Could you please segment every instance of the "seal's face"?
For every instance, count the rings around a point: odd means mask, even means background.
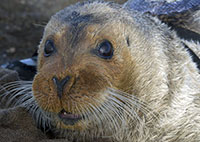
[[[107,97],[106,92],[108,88],[118,88],[120,82],[123,74],[123,66],[129,57],[130,56],[127,48],[121,48],[128,45],[129,40],[122,36],[116,29],[123,25],[111,20],[103,20],[104,15],[97,17],[92,14],[85,14],[78,11],[68,11],[68,14],[65,13],[64,15],[62,11],[54,17],[52,19],[48,24],[45,31],[44,36],[41,42],[39,50],[39,59],[38,72],[34,79],[33,86],[34,97],[41,108],[46,112],[52,114],[59,128],[76,129],[83,129],[91,124],[89,123],[96,123],[94,118],[99,117],[106,114],[97,114],[93,112],[101,106],[108,100]],[[114,35],[117,38],[113,38]]]
[[[47,25],[39,48],[38,71],[33,82],[33,94],[36,102],[43,112],[42,116],[53,123],[58,130],[62,129],[67,131],[67,135],[74,130],[90,137],[91,133],[95,136],[100,135],[110,135],[114,134],[120,130],[124,131],[127,127],[135,127],[141,123],[140,117],[153,115],[150,110],[143,102],[148,102],[152,103],[152,108],[159,108],[158,106],[163,104],[164,99],[163,95],[167,92],[166,78],[167,74],[162,70],[166,70],[167,62],[164,57],[163,49],[166,45],[162,37],[163,33],[159,30],[167,27],[156,28],[159,22],[155,22],[155,19],[136,13],[128,13],[119,6],[111,4],[99,2],[94,2],[83,5],[79,4],[65,9],[53,16]],[[145,25],[141,26],[141,23],[149,23]],[[152,25],[149,28],[148,24]]]

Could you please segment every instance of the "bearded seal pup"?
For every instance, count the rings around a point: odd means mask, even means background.
[[[177,11],[169,11],[149,10],[155,3],[164,4],[157,1],[151,1],[145,4],[147,11],[144,10],[144,3],[138,4],[134,3],[145,2],[142,0],[132,0],[123,5],[119,5],[111,2],[96,1],[80,3],[70,6],[53,15],[45,28],[44,34],[38,49],[37,72],[33,81],[20,81],[7,86],[11,88],[13,84],[18,87],[19,92],[11,91],[5,95],[8,97],[8,103],[15,101],[15,105],[22,105],[31,113],[38,126],[40,126],[44,129],[49,129],[54,133],[56,137],[66,138],[70,141],[94,141],[99,138],[117,142],[189,142],[195,142],[200,141],[200,65],[199,67],[200,46],[197,41],[190,42],[182,39],[172,27],[180,25],[165,19],[176,18],[177,14],[181,14],[191,10],[195,7],[194,12],[198,12],[199,2],[192,0],[192,4],[184,3],[188,0],[183,0],[172,2],[165,2],[166,6],[174,6]],[[184,10],[180,10],[175,6],[178,2],[179,5],[188,4]],[[192,30],[191,31],[199,35],[198,31]],[[190,30],[192,26],[185,29]],[[187,18],[184,18],[186,23]]]

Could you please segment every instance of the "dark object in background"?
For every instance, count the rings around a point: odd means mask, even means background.
[[[4,68],[16,71],[18,74],[20,79],[23,80],[31,81],[36,73],[37,57],[37,52],[35,52],[31,58],[29,58],[21,60],[15,60],[2,65],[0,66],[3,68]]]
[[[129,0],[125,5],[131,9],[138,11],[142,13],[150,13],[154,15],[172,15],[176,13],[184,13],[185,11],[194,10],[198,9],[200,4],[200,1],[198,0],[184,0],[178,1],[168,2],[165,0],[154,1],[152,0]]]

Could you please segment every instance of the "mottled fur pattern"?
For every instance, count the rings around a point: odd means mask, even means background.
[[[32,82],[28,83],[24,82],[7,85],[7,88],[19,85],[19,89],[15,90],[11,90],[10,103],[14,98],[18,98],[17,104],[22,104],[32,113],[38,125],[52,129],[55,133],[57,137],[64,137],[72,141],[93,141],[99,138],[105,138],[106,140],[118,142],[180,142],[193,142],[200,141],[200,76],[198,68],[185,48],[183,42],[191,48],[200,58],[200,47],[199,43],[184,41],[179,38],[173,30],[156,18],[148,14],[141,14],[137,12],[127,10],[121,6],[113,3],[102,2],[97,1],[79,4],[69,7],[59,12],[51,18],[45,29],[44,35],[39,48],[39,57],[38,72],[33,82],[33,88],[31,89]],[[79,85],[75,86],[79,92],[72,95],[66,93],[62,100],[59,99],[53,86],[52,79],[53,76],[64,77],[69,74],[81,77]],[[114,55],[112,60],[102,60],[87,50],[95,48],[97,43],[103,39],[110,40],[114,48]],[[83,115],[85,119],[72,126],[66,125],[56,116],[63,108],[70,112]],[[57,47],[58,54],[47,58],[43,57],[44,43],[49,38],[53,39]],[[81,97],[80,92],[86,93]],[[65,91],[70,92],[67,88]]]

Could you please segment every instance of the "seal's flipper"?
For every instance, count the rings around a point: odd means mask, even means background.
[[[128,0],[124,5],[125,8],[143,13],[149,13],[154,16],[156,16],[162,21],[173,27],[182,27],[193,31],[200,34],[200,0],[176,0],[169,2],[169,0],[159,0],[161,1],[155,0]]]

